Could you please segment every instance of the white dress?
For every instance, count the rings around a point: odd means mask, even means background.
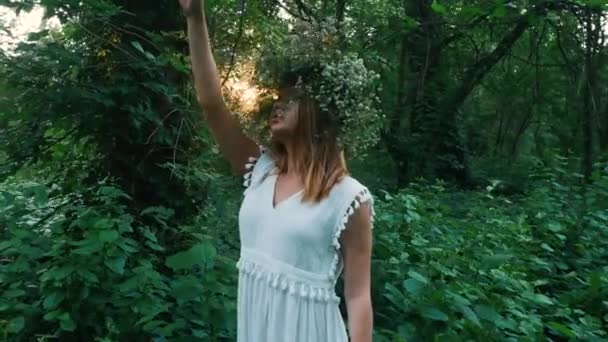
[[[252,171],[245,175],[245,193],[239,216],[239,226],[241,245],[240,257],[237,266],[239,270],[238,301],[238,320],[237,341],[244,342],[344,342],[348,341],[345,325],[339,310],[339,299],[334,290],[336,281],[343,269],[339,238],[351,214],[364,202],[369,201],[372,205],[372,198],[367,188],[351,177],[346,177],[333,187],[328,197],[317,203],[302,202],[302,190],[273,206],[274,189],[277,177],[275,164],[269,152],[264,150],[258,159],[251,159],[248,168]]]

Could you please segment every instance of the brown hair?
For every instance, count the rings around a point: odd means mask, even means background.
[[[309,97],[302,94],[299,99],[297,124],[294,136],[294,152],[297,156],[295,167],[298,173],[302,175],[304,185],[303,200],[317,202],[326,197],[334,185],[343,179],[348,173],[343,151],[338,142],[335,126],[328,120],[322,118],[318,103]],[[273,141],[270,147],[280,173],[288,171],[287,151],[280,143]]]

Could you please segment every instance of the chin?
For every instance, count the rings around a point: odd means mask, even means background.
[[[285,134],[287,130],[280,123],[276,123],[278,124],[270,125],[270,132],[274,135],[280,135]]]
[[[293,132],[288,130],[283,129],[275,126],[276,127],[271,127],[270,131],[272,140],[277,142],[284,143],[289,140],[293,138]]]

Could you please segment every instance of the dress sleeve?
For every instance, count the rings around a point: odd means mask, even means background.
[[[332,242],[332,246],[334,250],[334,258],[330,270],[330,277],[337,279],[342,272],[343,266],[340,249],[341,248],[340,241],[341,234],[346,228],[349,219],[361,206],[361,204],[368,202],[370,206],[371,221],[372,225],[371,227],[373,230],[373,222],[375,213],[373,203],[373,198],[368,188],[357,182],[345,194],[346,207],[340,207],[342,213],[336,227],[335,226]]]

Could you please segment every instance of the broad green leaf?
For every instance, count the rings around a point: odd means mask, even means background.
[[[158,243],[158,241],[155,235],[150,230],[146,228],[144,228],[140,229],[140,231],[144,236],[147,239],[152,242],[157,243]],[[142,213],[143,215],[143,212]]]
[[[470,306],[471,304],[471,302],[466,298],[458,294],[451,292],[448,291],[449,298],[450,297],[451,297],[456,305],[461,306]]]
[[[564,325],[560,323],[553,321],[547,323],[547,326],[552,329],[558,332],[567,337],[574,338],[576,337],[576,335],[571,329]]]
[[[7,331],[11,333],[18,333],[22,330],[23,330],[25,323],[25,319],[23,316],[19,316],[14,318],[9,321],[7,327]]]
[[[99,279],[96,274],[93,273],[88,270],[82,269],[78,269],[77,272],[81,277],[89,282],[94,283],[98,283],[99,281]]]
[[[471,321],[476,325],[480,327],[481,327],[481,323],[480,323],[479,319],[475,313],[469,306],[465,305],[461,305],[460,307],[459,305],[459,310],[461,311],[465,318]]]
[[[146,50],[144,54],[148,59],[153,60],[155,59],[155,56],[149,52],[147,51]]]
[[[191,276],[182,277],[173,282],[172,286],[173,288],[173,294],[176,299],[180,301],[186,301],[198,297],[202,294],[204,289],[200,281],[196,278]]]
[[[584,0],[584,4],[585,3],[591,7],[593,8],[604,9],[605,9],[606,6],[608,6],[608,1],[606,0]]]
[[[542,294],[534,294],[532,298],[536,303],[548,305],[552,305],[553,303],[553,301],[548,297]]]
[[[415,296],[419,295],[422,290],[424,289],[425,285],[426,284],[414,278],[410,278],[406,280],[405,280],[403,284],[407,291],[411,294]]]
[[[43,308],[47,310],[56,308],[59,303],[63,300],[65,296],[64,292],[56,291],[46,297],[43,302]]]
[[[124,268],[126,260],[125,256],[119,256],[105,261],[105,265],[109,268],[114,272],[122,275],[124,272]]]
[[[97,220],[96,220],[94,224],[94,228],[99,229],[112,229],[114,226],[114,220],[107,218],[102,218]]]
[[[120,198],[131,200],[133,199],[123,191],[115,187],[111,186],[101,186],[98,191],[99,195],[106,197],[110,199],[122,199]]]
[[[206,241],[195,245],[186,251],[175,254],[167,258],[165,264],[167,266],[174,270],[190,269],[197,264],[204,264],[212,261],[216,254],[215,247],[210,242]]]
[[[99,232],[99,237],[100,241],[105,242],[112,242],[118,239],[119,238],[119,234],[117,231],[111,230],[104,230]]]
[[[125,293],[133,291],[137,289],[139,282],[141,278],[138,276],[134,276],[130,278],[129,278],[123,282],[117,285],[118,290]]]
[[[2,297],[5,298],[9,299],[21,297],[25,295],[26,293],[24,290],[20,289],[10,289],[3,292]]]
[[[563,230],[561,223],[557,222],[552,222],[548,224],[548,229],[553,232],[559,232]]]
[[[417,237],[413,239],[412,238],[411,243],[412,245],[420,247],[427,245],[429,242],[429,241],[425,239],[420,237]]]
[[[74,272],[75,268],[73,265],[64,265],[59,267],[51,269],[52,270],[47,271],[47,273],[51,279],[54,279],[60,281],[64,279],[70,275]]]
[[[122,220],[117,223],[118,227],[118,232],[123,233],[128,233],[133,232],[133,228],[131,225],[132,222],[129,220]]]
[[[145,244],[147,246],[153,250],[158,251],[164,251],[165,249],[161,246],[156,243],[155,243],[151,241],[146,241]]]
[[[492,14],[492,16],[497,17],[504,17],[507,13],[506,8],[504,4],[500,3],[494,10]]]
[[[547,244],[546,243],[542,243],[541,245],[541,249],[542,248],[550,252],[554,252],[555,250]]]
[[[138,244],[133,239],[127,238],[121,238],[114,243],[120,248],[127,253],[134,253],[138,251]]]
[[[1,252],[10,247],[13,245],[13,241],[9,240],[8,241],[4,241],[0,242],[0,252]]]
[[[76,249],[72,250],[72,253],[80,255],[87,256],[94,254],[102,249],[103,247],[99,240],[96,242],[92,242],[89,244]]]
[[[149,215],[153,217],[160,223],[164,223],[174,215],[174,211],[171,209],[163,207],[149,207],[143,210],[142,209],[141,215]]]
[[[413,278],[419,281],[424,284],[428,284],[429,282],[427,278],[415,271],[411,270],[409,272],[408,270],[408,275]]]
[[[146,320],[147,323],[142,326],[143,329],[147,331],[153,331],[167,323],[161,320]],[[165,341],[164,338],[163,340],[159,340],[161,341]]]
[[[37,206],[41,207],[47,204],[48,200],[48,196],[46,188],[42,186],[41,186],[34,188],[35,194],[34,201]]]
[[[414,18],[407,16],[403,18],[404,29],[406,30],[410,30],[416,28],[419,24]],[[391,195],[387,193],[386,192],[385,199],[388,200],[392,199]]]
[[[204,330],[196,329],[191,329],[192,335],[197,338],[209,338],[208,332]]]
[[[386,291],[384,294],[385,297],[395,305],[398,307],[400,307],[404,305],[404,294],[392,284],[387,282],[384,286]]]
[[[9,302],[4,301],[0,299],[0,312],[4,312],[7,311],[13,307],[13,305]]]
[[[145,53],[145,51],[142,46],[138,41],[133,41],[132,40],[131,45],[134,47],[139,51],[142,53]]]
[[[500,267],[503,264],[510,260],[513,256],[510,254],[492,254],[494,255],[489,255],[483,258],[482,264],[483,268],[488,269],[492,269]]]
[[[69,331],[73,331],[76,329],[76,325],[68,313],[63,313],[63,314],[59,316],[60,327],[62,330]]]
[[[438,13],[443,14],[447,14],[447,10],[445,6],[441,4],[440,4],[436,1],[434,1],[431,5],[432,10]]]
[[[54,311],[47,312],[43,317],[44,320],[48,321],[52,321],[54,320],[61,315],[62,315],[63,311],[59,310],[52,310]]]
[[[493,308],[486,305],[481,304],[476,306],[475,305],[474,310],[477,314],[479,318],[492,322],[496,323],[502,319],[501,315],[493,309]]]
[[[154,303],[147,307],[145,314],[141,319],[136,322],[136,325],[139,325],[145,322],[148,322],[152,320],[158,315],[161,313],[166,312],[169,308],[169,307],[168,303],[164,303],[160,304],[158,303]]]
[[[443,321],[447,321],[449,316],[442,311],[434,307],[426,306],[424,306],[419,309],[420,314],[424,317],[432,320]]]

